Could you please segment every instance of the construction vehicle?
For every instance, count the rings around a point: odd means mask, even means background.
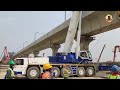
[[[114,48],[113,54],[114,53],[113,57],[113,61],[103,62],[99,63],[98,70],[101,71],[102,70],[103,71],[107,71],[111,70],[112,65],[116,65],[120,66],[120,62],[117,62],[115,61],[117,49],[118,49],[119,53],[120,51],[120,46],[118,45],[117,44]]]
[[[8,51],[6,46],[5,46],[3,51],[1,55],[1,60],[0,60],[2,64],[7,64],[7,62],[13,57],[9,55],[10,53]]]
[[[16,75],[19,74],[23,75],[30,79],[34,79],[39,77],[43,71],[42,66],[43,68],[43,64],[48,63],[49,63],[49,58],[45,57],[37,57],[35,58],[16,58],[15,60],[16,64],[13,70]]]
[[[15,65],[14,72],[17,74],[21,74],[25,75],[29,78],[38,78],[42,71],[42,64],[50,62],[53,67],[52,69],[55,74],[55,77],[63,76],[62,72],[63,64],[67,64],[69,66],[70,76],[76,75],[79,76],[91,76],[95,75],[96,71],[96,67],[95,66],[92,62],[92,58],[90,52],[85,50],[80,51],[80,41],[81,31],[81,27],[82,11],[74,11],[70,23],[67,34],[65,43],[64,52],[60,53],[56,53],[56,55],[54,56],[48,56],[47,58],[43,57],[39,58],[35,57],[36,58],[16,58],[15,60],[19,62],[19,61],[23,62],[23,63],[19,65]],[[76,52],[73,52],[72,54],[71,50],[72,44],[74,40],[76,32],[77,32],[77,45]]]
[[[72,15],[71,19],[67,34],[64,47],[64,51],[60,53],[59,52],[54,55],[56,56],[49,56],[45,58],[42,57],[37,59],[37,57],[33,58],[17,58],[14,60],[18,61],[22,60],[23,63],[19,65],[15,65],[14,72],[21,74],[23,74],[27,76],[27,77],[31,79],[32,78],[38,78],[42,71],[42,65],[49,62],[53,67],[52,69],[55,74],[55,77],[63,76],[63,69],[62,69],[64,64],[68,65],[70,73],[70,76],[72,76],[76,75],[80,77],[87,76],[93,76],[95,75],[97,71],[104,70],[109,70],[111,69],[111,65],[115,63],[112,62],[112,63],[107,62],[103,63],[104,62],[93,63],[92,60],[92,56],[90,52],[91,51],[82,50],[81,52],[80,47],[81,31],[81,27],[82,11],[73,11],[73,17]],[[71,50],[72,44],[75,38],[76,32],[77,34],[77,41],[76,52],[71,52]],[[98,61],[100,60],[101,54],[100,56]],[[101,55],[103,51],[104,50],[102,50]],[[34,60],[38,59],[37,60],[37,61]],[[30,62],[31,60],[32,62],[32,63]]]
[[[81,77],[82,76],[91,76],[95,75],[96,71],[96,67],[92,62],[92,58],[90,52],[85,50],[80,51],[80,46],[81,30],[81,23],[82,15],[82,11],[74,11],[70,23],[67,34],[64,47],[64,52],[62,53],[56,53],[56,55],[54,56],[49,56],[49,61],[52,65],[53,66],[53,70],[55,73],[55,77],[57,77],[62,76],[63,78],[63,72],[62,67],[63,69],[63,64],[67,64],[69,66],[70,76],[76,75]],[[72,54],[71,50],[72,44],[74,40],[76,32],[77,32],[77,43],[76,52],[73,52]],[[78,31],[77,29],[78,26]]]
[[[114,48],[114,49],[113,53],[114,51],[113,62],[115,62],[116,55],[117,47],[120,53],[120,46],[118,45],[117,44]]]

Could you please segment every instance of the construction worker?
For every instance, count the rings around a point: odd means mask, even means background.
[[[43,67],[44,73],[42,75],[42,79],[51,79],[52,77],[51,73],[52,69],[51,71],[52,67],[52,64],[51,66],[48,62],[47,64],[44,64]]]
[[[65,63],[63,66],[63,77],[64,79],[68,79],[69,77],[69,72],[68,67]]]
[[[11,60],[8,62],[10,66],[7,71],[5,78],[8,79],[14,79],[15,77],[13,69],[15,64],[14,60]]]
[[[120,77],[119,73],[120,69],[117,65],[113,65],[111,69],[111,74],[109,74],[108,78],[111,79],[120,79]]]

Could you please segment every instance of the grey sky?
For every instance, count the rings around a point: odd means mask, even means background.
[[[16,52],[21,49],[23,48],[23,44],[25,46],[29,44],[34,40],[34,36],[35,32],[43,33],[47,33],[48,32],[64,21],[64,11],[0,11],[0,54],[1,54],[3,50],[5,45],[7,46],[9,52],[13,51]],[[104,33],[104,34],[96,35],[96,40],[90,43],[90,51],[91,49],[93,50],[91,52],[94,59],[97,58],[98,58],[104,44],[106,44],[106,47],[101,58],[101,61],[112,60],[113,58],[113,53],[112,51],[115,45],[119,45],[120,43],[120,30],[118,29],[112,31]],[[40,53],[41,55],[44,51],[46,54],[47,55],[51,55],[51,49],[46,49],[48,50],[44,50]],[[95,47],[94,49],[92,49],[96,42],[97,42],[101,35],[102,35],[102,37]],[[71,12],[68,12],[67,10],[67,19],[71,17]],[[36,34],[36,39],[43,35],[44,34]],[[74,51],[75,45],[74,43],[74,45],[72,49],[72,51]],[[62,51],[63,49],[64,48],[60,48],[59,51]],[[120,59],[120,57],[116,57],[119,59]],[[63,47],[64,43],[62,46]],[[116,55],[119,56],[120,56],[120,55]]]

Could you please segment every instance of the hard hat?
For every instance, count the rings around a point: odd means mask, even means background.
[[[42,76],[42,79],[46,79],[50,77],[50,73],[49,72],[45,72]]]
[[[46,64],[44,64],[43,67],[44,70],[52,68],[52,66],[48,63]]]
[[[11,65],[15,65],[15,64],[14,60],[10,60],[9,63]]]
[[[118,66],[117,65],[113,65],[111,69],[112,72],[115,73],[113,72],[118,72],[120,70]]]

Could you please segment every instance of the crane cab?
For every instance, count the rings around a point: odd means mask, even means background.
[[[80,57],[83,58],[87,58],[92,59],[92,55],[91,55],[90,51],[83,50],[81,51],[80,52]]]
[[[79,61],[81,61],[81,63],[91,63],[92,61],[92,56],[90,52],[90,51],[83,50],[79,52],[81,53],[80,54]]]

